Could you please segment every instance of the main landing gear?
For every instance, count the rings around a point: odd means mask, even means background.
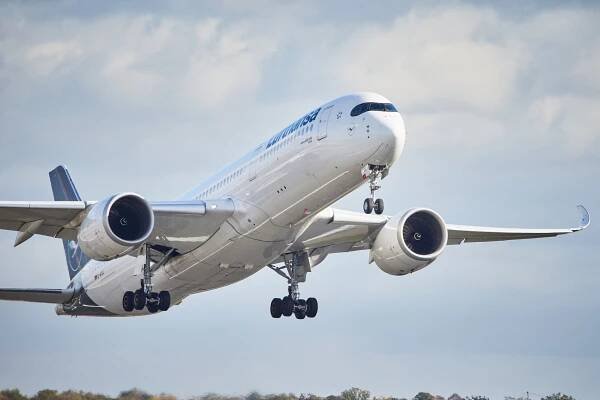
[[[124,293],[122,303],[124,311],[131,312],[134,310],[142,310],[146,307],[149,313],[155,313],[159,311],[167,311],[171,304],[171,297],[169,291],[161,291],[157,293],[153,291],[152,278],[153,274],[157,270],[169,260],[174,253],[174,249],[169,250],[158,262],[151,264],[150,249],[150,245],[145,245],[145,255],[146,259],[143,268],[143,273],[144,277],[140,280],[141,288],[134,291],[128,291]]]
[[[371,214],[374,210],[376,214],[382,214],[384,210],[384,201],[380,198],[375,200],[375,192],[381,188],[381,181],[386,167],[384,166],[369,165],[367,170],[363,174],[364,177],[369,179],[370,197],[365,199],[363,205],[363,209],[366,214]]]
[[[282,316],[288,317],[293,314],[298,319],[313,318],[317,315],[318,309],[318,302],[316,298],[312,297],[305,300],[300,298],[299,286],[299,282],[304,282],[306,278],[306,273],[310,271],[307,263],[300,263],[302,255],[296,254],[288,254],[284,256],[285,260],[285,264],[283,267],[267,266],[288,281],[288,295],[282,298],[273,298],[270,307],[270,313],[273,318],[279,318]],[[288,273],[283,272],[284,268]],[[304,255],[304,260],[306,260],[306,255]]]

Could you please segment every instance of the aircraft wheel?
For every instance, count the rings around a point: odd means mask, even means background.
[[[152,292],[148,297],[146,304],[147,310],[151,313],[155,313],[159,311],[160,298],[158,293]]]
[[[313,318],[317,315],[318,309],[318,302],[316,298],[311,297],[307,299],[306,304],[306,316],[309,318]]]
[[[371,214],[373,210],[374,207],[374,203],[373,199],[369,198],[366,198],[364,201],[363,205],[363,209],[366,214]]]
[[[149,303],[148,302],[147,307],[148,311],[153,314],[159,311],[159,305],[156,303],[151,303],[153,302]]]
[[[169,309],[171,302],[171,297],[169,292],[167,291],[161,291],[158,296],[159,300],[158,305],[159,303],[159,310],[162,311],[166,311]]]
[[[146,303],[146,296],[143,290],[139,289],[135,291],[134,296],[134,308],[137,310],[141,310],[145,307]]]
[[[123,297],[123,301],[122,303],[124,311],[129,312],[133,311],[134,309],[134,293],[131,291],[126,291]]]
[[[270,307],[270,312],[272,317],[275,318],[280,318],[282,314],[282,299],[278,298],[273,298]]]
[[[292,315],[294,311],[294,304],[292,299],[288,296],[287,296],[282,299],[282,315],[288,317]]]
[[[374,203],[374,210],[377,215],[382,214],[384,210],[384,203],[383,199],[377,199]]]
[[[305,300],[300,299],[297,303],[297,307],[295,307],[294,314],[297,319],[304,319],[306,316],[306,311],[307,309]]]

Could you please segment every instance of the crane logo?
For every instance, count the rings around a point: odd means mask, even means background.
[[[82,251],[78,245],[76,241],[68,241],[66,245],[67,255],[69,267],[73,272],[78,272],[89,260]]]

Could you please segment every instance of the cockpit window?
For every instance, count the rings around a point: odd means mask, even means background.
[[[395,112],[398,112],[394,105],[390,103],[381,103],[369,102],[367,103],[363,103],[356,106],[352,109],[350,115],[353,116],[357,116],[364,113],[364,112],[371,111]]]
[[[387,112],[398,112],[398,111],[392,103],[388,103],[384,104],[386,113]]]

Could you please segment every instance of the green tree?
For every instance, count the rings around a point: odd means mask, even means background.
[[[60,400],[58,396],[58,392],[54,390],[50,390],[46,389],[47,390],[42,390],[37,393],[32,399],[33,400]]]
[[[575,398],[569,395],[564,394],[560,393],[555,393],[542,398],[541,400],[575,400]]]
[[[126,391],[122,391],[118,396],[117,399],[120,400],[151,400],[151,395],[139,389],[135,388]]]
[[[340,393],[343,400],[368,400],[370,397],[370,393],[369,391],[354,387],[351,388]]]
[[[488,397],[479,395],[478,395],[467,396],[466,400],[491,400]]]
[[[0,391],[0,400],[27,400],[27,397],[20,393],[21,392],[17,389],[6,389],[8,390],[4,390]]]
[[[414,396],[413,400],[435,400],[435,398],[432,394],[425,392],[419,392],[418,394]]]

